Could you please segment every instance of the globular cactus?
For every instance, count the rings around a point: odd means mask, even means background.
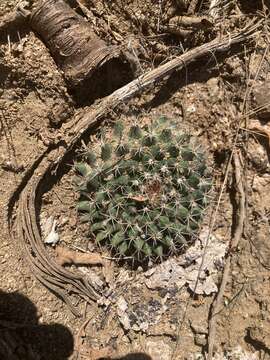
[[[204,154],[191,136],[180,131],[177,123],[163,117],[149,125],[142,127],[136,124],[124,129],[123,123],[117,122],[114,127],[113,134],[108,138],[104,137],[98,150],[92,150],[86,151],[82,162],[75,163],[75,169],[81,175],[75,178],[77,189],[80,193],[80,199],[77,207],[83,222],[89,223],[91,236],[97,244],[109,248],[114,254],[120,258],[126,257],[139,262],[157,259],[162,259],[172,253],[176,253],[187,246],[192,242],[197,231],[209,198],[208,194],[211,187],[211,181]]]

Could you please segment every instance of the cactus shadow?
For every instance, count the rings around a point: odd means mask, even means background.
[[[67,360],[73,351],[74,343],[73,337],[68,328],[60,324],[53,324],[47,325],[39,324],[37,309],[33,303],[25,296],[17,292],[10,293],[6,293],[0,290],[0,359],[11,360]]]

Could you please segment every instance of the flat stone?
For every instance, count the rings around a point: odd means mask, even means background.
[[[258,117],[263,120],[270,120],[270,103],[269,98],[270,100],[270,82],[266,82],[264,83],[259,85],[255,85],[252,92],[252,103],[253,111],[255,111]]]
[[[195,334],[207,334],[208,330],[207,328],[207,324],[201,319],[194,319],[190,320],[190,326],[192,330]]]
[[[196,345],[201,346],[205,346],[207,343],[207,339],[205,334],[196,334],[194,338],[194,341]]]

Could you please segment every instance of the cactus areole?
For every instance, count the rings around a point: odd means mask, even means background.
[[[162,260],[171,254],[175,254],[182,251],[192,243],[197,232],[208,202],[211,181],[204,153],[191,136],[181,131],[177,123],[163,117],[144,127],[135,124],[126,129],[121,122],[117,122],[109,139],[103,137],[99,148],[85,152],[83,161],[75,164],[76,172],[80,175],[75,177],[76,189],[81,193],[77,208],[81,216],[81,221],[88,223],[91,238],[99,245],[110,249],[113,255],[117,257],[130,259],[140,263],[158,259]]]

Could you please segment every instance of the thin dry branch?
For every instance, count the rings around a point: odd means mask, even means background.
[[[152,85],[154,85],[168,77],[175,71],[180,70],[184,68],[199,59],[206,56],[212,56],[216,52],[227,52],[234,44],[242,43],[257,35],[263,22],[257,20],[253,21],[241,31],[222,38],[218,38],[212,41],[190,50],[185,53],[149,72],[140,76],[128,84],[115,91],[100,103],[95,113],[90,115],[87,114],[82,118],[78,115],[78,126],[76,126],[74,122],[69,122],[66,127],[74,134],[78,133],[85,130],[88,122],[95,118],[97,122],[103,115],[131,97],[136,95]]]
[[[210,310],[210,316],[208,340],[208,355],[210,360],[213,354],[214,338],[215,338],[216,328],[215,319],[211,320],[212,319],[211,314],[217,314],[217,308],[214,313],[213,309],[218,298],[216,298]],[[245,121],[247,118],[247,101],[252,90],[254,83],[250,86],[251,75],[250,72],[246,82],[247,85],[242,105],[242,116],[246,115],[245,116]],[[230,165],[235,155],[236,145],[238,137],[239,131],[241,128],[241,122],[239,122],[236,133],[232,149],[231,155],[229,159],[228,165],[223,184],[223,189],[226,184]],[[268,50],[268,46],[264,53],[261,61],[257,69],[256,74],[254,80],[257,79],[262,68],[263,59],[264,59]],[[229,272],[231,259],[229,259],[228,267],[227,269],[225,265],[223,279],[227,279],[228,275],[227,272]],[[246,202],[246,195],[244,192],[244,186],[242,183],[242,189],[238,193],[245,195],[245,204]],[[235,248],[233,240],[229,247]],[[235,177],[240,175],[236,171],[235,173]],[[224,289],[222,290],[222,282],[220,290],[221,294]],[[233,239],[237,239],[236,232]],[[236,170],[240,168],[239,167],[235,167]],[[239,221],[240,224],[241,217]],[[241,203],[240,204],[242,207]],[[239,209],[240,211],[240,206]],[[224,286],[225,287],[226,283]]]
[[[101,123],[103,117],[124,101],[141,92],[145,89],[163,80],[175,71],[179,70],[202,57],[211,55],[215,52],[226,52],[232,45],[243,42],[255,35],[262,23],[253,23],[241,31],[221,39],[217,39],[189,51],[161,66],[145,74],[106,97],[97,105],[89,109],[85,109],[76,115],[75,119],[62,128],[61,139],[52,149],[48,149],[45,153],[37,158],[28,171],[9,202],[8,221],[11,235],[13,238],[14,226],[12,220],[17,210],[16,226],[17,225],[16,237],[24,251],[28,263],[33,273],[42,284],[62,298],[76,316],[79,313],[70,300],[70,294],[76,294],[87,301],[96,300],[100,297],[89,282],[82,276],[67,270],[57,264],[48,254],[41,238],[38,214],[38,205],[46,184],[55,177],[58,169],[65,161],[66,155],[71,153],[81,140],[83,135],[88,131]],[[64,142],[68,145],[65,149],[60,145]],[[50,160],[46,157],[50,152]]]
[[[188,14],[193,14],[195,13],[198,2],[198,0],[191,0],[188,8]]]
[[[209,10],[209,14],[213,19],[217,19],[219,15],[220,7],[221,9],[223,5],[221,1],[219,0],[211,0],[210,3]]]
[[[231,264],[233,254],[238,245],[243,233],[245,218],[245,211],[246,197],[243,184],[242,175],[242,168],[239,154],[236,152],[234,152],[233,157],[234,162],[235,184],[237,192],[239,196],[238,203],[238,213],[237,226],[233,237],[231,241],[224,268],[222,279],[220,286],[219,291],[215,300],[212,305],[212,306],[209,324],[208,341],[208,353],[207,360],[212,360],[216,333],[216,319],[218,315],[222,308],[222,302],[225,289],[228,280]]]

